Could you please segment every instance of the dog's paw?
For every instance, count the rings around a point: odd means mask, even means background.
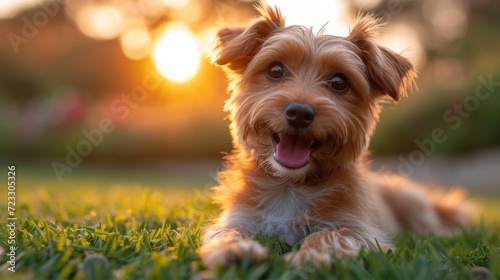
[[[348,229],[342,229],[335,231],[326,230],[314,233],[307,237],[299,250],[288,254],[285,258],[289,263],[295,266],[299,266],[305,263],[314,265],[317,267],[329,264],[331,260],[332,256],[338,257],[351,256],[357,256],[363,244],[361,241],[350,235]],[[367,243],[365,247],[369,247]]]
[[[268,249],[257,242],[249,239],[239,239],[223,240],[220,242],[216,239],[209,241],[209,244],[203,245],[200,249],[199,254],[204,266],[210,269],[214,269],[218,266],[222,266],[226,267],[232,264],[239,264],[243,259],[248,258],[251,263],[255,263],[266,259],[268,255]]]
[[[320,252],[315,250],[308,249],[302,250],[294,251],[285,255],[285,260],[293,266],[297,267],[301,266],[305,264],[311,264],[316,267],[319,267],[324,265],[328,265],[331,261],[331,255],[324,252]]]

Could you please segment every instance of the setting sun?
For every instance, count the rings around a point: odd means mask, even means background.
[[[200,60],[200,52],[198,49],[196,41],[189,29],[183,25],[177,24],[173,24],[166,27],[164,33],[159,39],[153,51],[153,57],[157,70],[165,77],[175,82],[183,82],[188,80],[194,76],[199,68]]]

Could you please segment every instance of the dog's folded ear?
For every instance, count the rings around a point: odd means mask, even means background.
[[[351,31],[348,39],[352,42],[357,45],[361,52],[361,56],[367,68],[367,74],[372,88],[377,92],[388,95],[396,102],[400,99],[401,95],[406,95],[413,84],[416,73],[413,66],[410,61],[404,57],[388,49],[377,45],[373,40],[376,35],[380,25],[379,21],[369,14],[358,18],[357,22]]]
[[[258,9],[261,13],[261,17],[253,21],[248,27],[234,28],[225,28],[218,31],[212,59],[213,63],[225,66],[232,71],[240,74],[245,71],[248,64],[259,50],[262,45],[269,36],[275,31],[284,27],[284,20],[278,8],[272,8],[261,3]]]

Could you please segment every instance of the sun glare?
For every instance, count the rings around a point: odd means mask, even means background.
[[[179,24],[171,24],[166,27],[164,32],[157,42],[154,48],[153,55],[154,62],[157,69],[163,76],[175,82],[185,82],[194,76],[197,72],[200,62],[200,52],[194,37],[186,26]]]

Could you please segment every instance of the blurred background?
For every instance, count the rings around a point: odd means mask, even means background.
[[[210,177],[218,167],[223,154],[231,151],[231,141],[222,107],[227,98],[225,78],[221,70],[211,65],[208,56],[217,27],[223,25],[242,25],[257,14],[254,8],[256,1],[212,0],[0,0],[0,162],[23,164],[59,179],[77,175],[79,166],[114,166],[119,174],[132,166],[174,174],[202,173]],[[318,30],[328,21],[326,33],[347,36],[352,20],[359,11],[374,13],[387,24],[379,39],[379,43],[409,57],[418,68],[419,74],[414,92],[397,105],[387,104],[371,145],[375,168],[387,168],[421,179],[467,186],[487,190],[500,190],[500,18],[500,2],[491,0],[331,0],[287,1],[269,0],[269,4],[280,6],[287,19],[287,24],[301,24]]]

